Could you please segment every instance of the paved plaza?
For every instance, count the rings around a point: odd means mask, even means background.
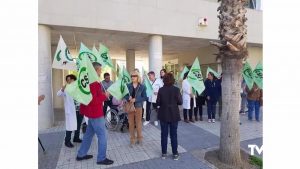
[[[43,131],[39,131],[39,137],[47,151],[44,153],[39,145],[39,168],[42,169],[99,169],[107,168],[118,169],[140,169],[144,168],[151,169],[172,169],[176,168],[185,169],[206,169],[215,168],[203,159],[205,151],[218,147],[219,141],[220,122],[212,123],[207,122],[207,116],[204,115],[204,121],[198,121],[194,123],[186,123],[182,121],[179,122],[178,131],[178,141],[179,145],[178,150],[180,154],[180,159],[177,161],[172,160],[170,140],[169,139],[168,152],[168,156],[166,160],[161,159],[160,132],[160,127],[152,124],[143,127],[144,142],[142,147],[138,145],[133,148],[129,148],[129,132],[122,133],[118,131],[108,131],[108,139],[107,154],[108,158],[114,160],[114,164],[109,166],[97,165],[96,163],[97,149],[97,141],[95,136],[88,154],[94,155],[94,159],[77,162],[75,158],[80,145],[79,143],[74,143],[75,148],[68,148],[64,146],[64,138],[65,132],[64,121],[57,121],[54,127]],[[262,145],[262,122],[248,121],[246,115],[240,115],[241,148],[249,152],[248,144]],[[205,109],[203,114],[206,114]]]

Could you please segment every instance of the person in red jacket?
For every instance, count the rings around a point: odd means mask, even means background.
[[[106,158],[107,140],[107,131],[106,131],[104,115],[103,110],[103,102],[109,97],[109,93],[108,92],[104,93],[102,90],[101,84],[97,81],[90,84],[90,91],[93,97],[91,101],[88,105],[85,105],[81,104],[80,106],[80,110],[81,114],[82,114],[89,118],[88,123],[88,125],[85,133],[83,137],[82,143],[78,151],[78,153],[76,159],[78,161],[89,159],[94,157],[91,155],[87,155],[87,153],[89,149],[94,135],[96,134],[98,139],[98,147],[97,164],[104,165],[108,165],[113,164],[112,160]],[[101,73],[101,64],[97,63],[98,62],[93,62],[93,66],[95,69],[99,77],[100,77]]]

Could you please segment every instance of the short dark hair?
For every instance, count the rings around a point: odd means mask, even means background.
[[[68,78],[73,79],[75,82],[77,80],[76,76],[72,74],[70,74],[66,76],[65,80],[67,81]]]
[[[166,68],[165,70],[164,68],[159,71],[161,72],[162,70],[165,74],[166,72]]]
[[[104,78],[108,76],[110,76],[110,74],[106,72],[105,74],[104,72]]]
[[[189,71],[185,73],[183,79],[186,79],[188,75]]]
[[[209,74],[214,78],[212,79],[216,79],[216,77],[212,72],[208,72],[208,74]]]
[[[151,74],[155,76],[155,72],[151,71],[147,74],[150,75]]]
[[[169,86],[174,85],[175,81],[173,74],[169,73],[166,73],[164,77],[163,76],[163,81],[164,85]]]

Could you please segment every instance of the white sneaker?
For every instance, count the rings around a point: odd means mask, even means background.
[[[211,123],[211,119],[208,119],[208,123]]]
[[[149,124],[151,122],[147,121],[146,121],[142,124],[145,126]]]
[[[158,121],[154,121],[154,125],[157,126],[158,126]]]
[[[215,123],[215,119],[212,119],[212,122]]]

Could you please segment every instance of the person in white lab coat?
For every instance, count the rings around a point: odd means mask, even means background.
[[[163,83],[160,78],[155,78],[155,73],[152,71],[151,70],[148,74],[149,79],[153,89],[153,93],[152,94],[148,99],[146,103],[146,121],[142,124],[145,126],[150,123],[151,112],[152,113],[154,113],[153,109],[154,110],[157,112],[157,109],[156,101],[159,88],[163,87]],[[158,126],[157,115],[157,113],[156,114],[152,114],[155,115],[152,117],[154,117],[151,121],[153,120],[155,126]]]
[[[66,127],[65,146],[71,148],[75,146],[71,143],[71,135],[72,131],[75,131],[73,142],[76,142],[81,143],[81,139],[79,137],[80,129],[80,125],[82,121],[83,116],[79,114],[79,108],[77,114],[76,112],[76,107],[75,102],[72,97],[68,95],[65,91],[65,89],[66,85],[65,85],[57,92],[57,96],[63,97],[64,99],[65,117]],[[67,84],[69,84],[75,81],[76,81],[76,76],[71,74],[72,75],[67,75],[66,78]]]
[[[191,98],[194,98],[192,91],[192,87],[189,83],[187,79],[188,72],[186,72],[183,79],[184,79],[182,83],[182,97],[183,103],[182,105],[183,109],[184,121],[187,123],[189,123],[189,121],[194,122],[193,118],[192,120],[193,108],[193,99]],[[189,120],[187,119],[187,113],[189,110]]]

